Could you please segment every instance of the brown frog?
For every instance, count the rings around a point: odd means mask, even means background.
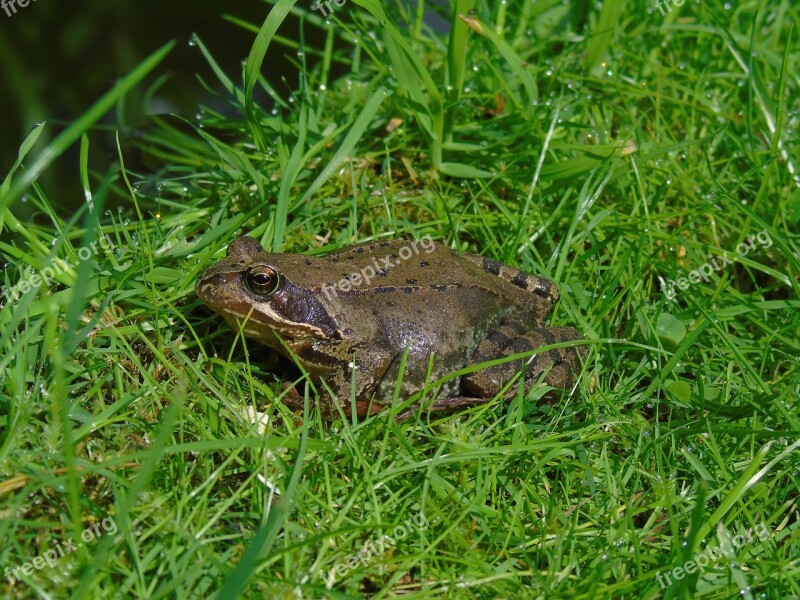
[[[580,339],[573,327],[548,327],[545,322],[560,294],[554,283],[478,255],[458,254],[429,238],[369,243],[346,248],[321,257],[266,252],[254,238],[242,236],[229,245],[226,259],[210,267],[197,282],[196,290],[202,301],[247,335],[290,357],[289,349],[315,380],[326,379],[336,397],[323,393],[319,399],[324,416],[331,418],[338,414],[337,403],[345,414],[371,415],[394,401],[398,373],[405,352],[407,356],[399,397],[401,402],[433,381],[462,368],[557,343]],[[527,357],[487,367],[445,382],[428,410],[449,410],[490,402],[526,363],[522,379],[527,389],[538,382],[558,388],[570,387],[587,353],[583,346],[553,348]],[[286,400],[291,407],[302,407],[298,394],[291,389]],[[510,398],[518,387],[519,379],[504,396]]]

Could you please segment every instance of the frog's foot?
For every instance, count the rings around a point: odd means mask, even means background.
[[[293,382],[285,381],[281,385],[281,389],[284,395],[283,394],[282,402],[295,411],[302,411],[304,408],[304,398],[297,390]]]
[[[333,394],[320,384],[316,386],[319,393],[315,400],[323,419],[330,421],[334,420],[342,414],[349,417],[354,413],[360,416],[365,416],[377,413],[384,407],[380,404],[370,401],[374,388],[380,381],[391,362],[392,358],[388,353],[378,348],[349,340],[319,340],[308,344],[298,345],[293,349],[315,381],[326,380]],[[302,411],[304,406],[303,397],[293,388],[287,391],[283,400],[293,410]],[[284,389],[291,388],[293,384],[284,384]],[[355,402],[351,401],[354,386]]]
[[[283,403],[296,412],[302,412],[304,409],[304,398],[297,390],[292,382],[283,382],[282,389],[284,393],[283,399]],[[334,401],[326,391],[322,391],[318,400],[322,417],[327,421],[332,421],[340,416],[336,406],[338,402]],[[359,400],[355,401],[355,412],[360,416],[371,415],[381,411],[384,407],[381,404]],[[346,400],[341,405],[343,414],[348,417],[352,416],[353,412],[353,404]]]
[[[424,413],[454,411],[476,406],[483,405],[493,401],[493,397],[488,397],[484,398],[474,397],[459,396],[457,397],[449,397],[437,399],[432,405],[424,407],[420,410],[418,407],[414,408],[409,408],[398,414],[395,420],[398,423],[404,422],[416,412]]]
[[[476,397],[493,397],[498,394],[503,386],[525,365],[525,389],[530,389],[538,384],[543,373],[545,374],[542,384],[565,390],[575,382],[575,377],[581,366],[581,358],[585,359],[588,354],[584,347],[571,348],[556,348],[536,354],[526,359],[518,359],[482,369],[464,378],[462,384],[465,392]],[[521,332],[511,324],[498,327],[479,345],[472,362],[479,363],[514,354],[526,352],[548,345],[581,339],[579,333],[573,327],[543,327]],[[507,395],[512,396],[518,387],[516,384]]]
[[[305,403],[304,397],[297,389],[294,382],[284,381],[281,385],[281,389],[283,393],[282,402],[294,411],[303,413]],[[332,404],[329,394],[323,389],[319,395],[319,402],[323,415],[327,414]],[[312,407],[315,402],[312,395]]]

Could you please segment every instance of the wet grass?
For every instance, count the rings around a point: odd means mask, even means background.
[[[799,8],[788,1],[718,6],[688,2],[662,14],[653,4],[607,1],[586,11],[560,2],[453,2],[449,32],[437,33],[420,18],[434,7],[353,0],[335,9],[333,21],[280,0],[263,24],[238,23],[255,41],[242,75],[218,70],[212,58],[220,40],[194,38],[190,43],[210,60],[202,80],[221,100],[190,117],[160,116],[101,174],[86,167],[96,131],[83,135],[122,94],[118,88],[44,149],[36,146],[38,127],[21,147],[20,167],[0,188],[4,297],[0,311],[0,526],[5,593],[12,597],[234,597],[360,597],[783,598],[800,596],[798,357],[800,353],[797,33]],[[267,350],[241,338],[197,300],[194,281],[243,232],[275,250],[316,254],[365,240],[428,235],[457,249],[479,253],[557,281],[562,293],[552,324],[577,326],[591,350],[577,389],[555,405],[538,406],[532,396],[398,425],[386,415],[325,423],[316,412],[310,388],[305,418],[280,403],[281,380],[295,375]],[[58,190],[38,188],[36,178],[69,144],[82,143],[81,177],[89,201],[73,216],[59,212]],[[297,62],[298,81],[266,83],[270,56],[290,51]],[[129,86],[158,71],[159,52],[119,85]],[[24,223],[14,216],[21,202],[33,203],[37,219]],[[145,156],[149,172],[129,171],[125,159]]]

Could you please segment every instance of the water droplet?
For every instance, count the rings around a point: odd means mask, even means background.
[[[194,33],[193,32],[188,41],[188,45],[191,47],[195,47],[198,43],[198,39],[196,34]]]

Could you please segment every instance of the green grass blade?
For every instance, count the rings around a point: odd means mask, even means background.
[[[538,93],[535,79],[528,69],[527,65],[510,45],[489,26],[474,17],[463,14],[459,14],[460,19],[470,27],[475,32],[489,40],[507,63],[522,84],[527,93],[527,102],[517,96],[515,100],[522,110],[537,102]]]
[[[302,196],[301,203],[309,199],[341,166],[352,153],[357,143],[364,135],[383,102],[392,94],[389,90],[380,87],[367,101],[364,107],[334,155],[329,162]]]
[[[253,94],[269,46],[282,22],[291,11],[297,0],[278,0],[268,15],[261,27],[246,61],[244,71],[244,89],[245,115],[258,150],[264,152],[268,146],[260,121],[253,98]]]
[[[297,176],[303,167],[303,159],[305,150],[308,125],[308,110],[307,105],[302,105],[298,119],[298,136],[287,163],[283,170],[283,174],[277,200],[274,220],[272,248],[276,253],[280,250],[284,240],[291,197],[292,187]],[[360,134],[352,142],[353,147]]]
[[[431,144],[431,159],[435,169],[439,169],[442,162],[442,150],[444,139],[444,111],[442,97],[430,73],[404,34],[399,30],[385,10],[382,4],[376,0],[353,0],[354,3],[368,10],[384,29],[384,40],[393,64],[401,93],[409,96],[417,105],[415,116],[421,122],[430,118],[429,132]],[[422,95],[422,88],[427,94],[427,98]]]
[[[448,87],[451,91],[448,96],[448,109],[445,121],[445,142],[451,142],[457,104],[461,97],[465,79],[467,55],[467,45],[469,38],[467,24],[456,16],[460,14],[467,14],[475,6],[475,0],[458,0],[454,3],[448,47]]]
[[[586,51],[586,68],[590,70],[596,66],[605,58],[618,26],[624,5],[623,0],[607,0],[601,5],[599,17],[591,32]]]

